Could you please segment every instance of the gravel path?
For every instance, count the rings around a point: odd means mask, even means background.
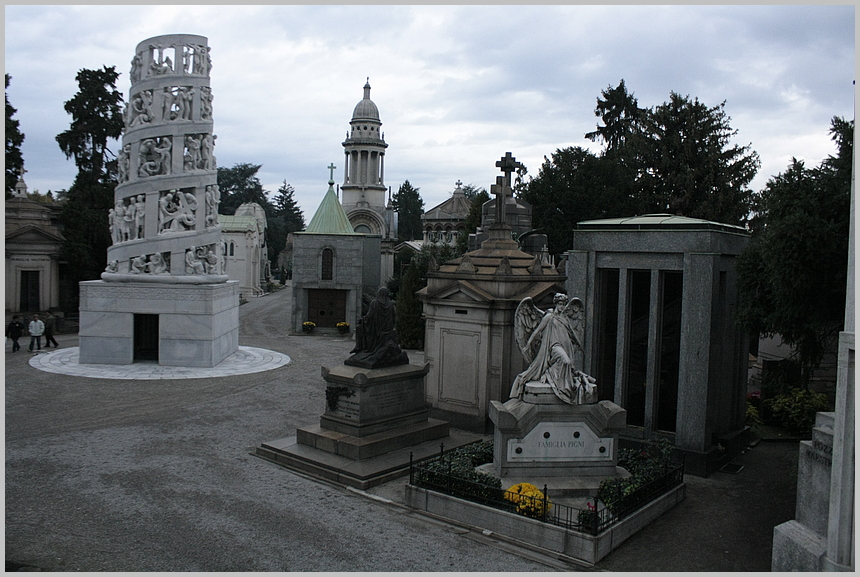
[[[317,422],[323,410],[325,385],[319,367],[340,364],[354,343],[348,337],[288,335],[290,289],[249,301],[240,308],[240,344],[289,354],[291,364],[266,372],[212,379],[129,381],[63,376],[30,368],[26,351],[6,355],[6,486],[6,568],[28,565],[54,571],[544,571],[550,568],[465,537],[465,532],[341,488],[312,481],[248,454],[262,442],[294,434],[296,427]],[[61,347],[77,346],[77,335],[59,335]]]

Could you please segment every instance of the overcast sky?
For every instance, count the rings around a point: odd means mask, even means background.
[[[211,49],[217,162],[224,168],[240,163],[263,164],[258,176],[271,194],[286,180],[296,189],[296,199],[309,222],[327,189],[329,163],[336,164],[335,181],[343,183],[344,141],[354,107],[362,99],[365,80],[369,77],[388,147],[385,160],[385,183],[395,191],[406,180],[419,189],[427,210],[448,198],[457,180],[489,189],[499,172],[494,163],[509,150],[536,177],[544,158],[560,148],[579,145],[599,152],[599,147],[582,136],[596,127],[595,104],[600,92],[622,80],[644,108],[667,102],[671,91],[697,98],[709,107],[725,102],[738,145],[752,144],[763,164],[751,188],[759,191],[770,177],[784,171],[793,155],[813,166],[836,151],[828,133],[832,116],[854,119],[855,6],[203,6],[5,6],[5,71],[13,77],[7,95],[25,136],[23,150],[28,188],[42,192],[69,188],[77,171],[72,160],[66,160],[54,138],[72,122],[62,105],[77,93],[76,72],[114,65],[121,74],[116,87],[128,98],[130,61],[139,42],[155,35],[184,33],[207,36]]]

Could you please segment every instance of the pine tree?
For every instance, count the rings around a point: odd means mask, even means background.
[[[398,212],[398,237],[401,241],[420,239],[423,237],[423,229],[421,221],[421,216],[423,213],[424,203],[419,194],[420,189],[412,186],[407,179],[400,187],[393,197],[392,203],[394,210]]]
[[[5,156],[5,185],[7,198],[11,195],[17,183],[19,175],[18,171],[23,167],[23,159],[21,151],[21,146],[24,140],[24,134],[19,131],[19,121],[11,118],[17,111],[10,103],[8,97],[8,93],[5,94],[5,109],[6,113],[5,124],[6,147]],[[8,89],[12,77],[7,73],[5,76],[5,88]]]
[[[99,70],[81,69],[76,77],[80,91],[63,106],[73,119],[69,130],[57,135],[56,139],[66,158],[74,158],[78,172],[72,185],[66,193],[60,220],[66,240],[62,248],[61,259],[74,264],[68,268],[68,288],[61,297],[65,309],[74,309],[78,305],[78,281],[96,279],[105,268],[108,248],[111,243],[108,222],[108,212],[113,204],[113,195],[116,184],[116,160],[108,145],[121,136],[124,123],[122,115],[122,95],[114,86],[119,75],[112,66]]]

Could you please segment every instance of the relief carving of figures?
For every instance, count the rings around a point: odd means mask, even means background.
[[[201,87],[201,120],[212,120],[212,115],[213,111],[212,104],[213,96],[210,87]]]
[[[131,259],[130,272],[136,274],[142,274],[146,273],[146,255],[141,255]]]
[[[123,218],[123,233],[125,236],[125,240],[136,240],[137,236],[137,229],[135,225],[136,211],[136,201],[135,197],[131,197],[129,204],[125,206],[125,212]]]
[[[164,47],[158,46],[150,45],[150,49],[152,52],[153,58],[149,68],[149,74],[153,76],[158,76],[173,73],[173,65],[169,56],[165,58],[163,55]],[[157,59],[155,56],[155,50],[157,50]]]
[[[142,194],[137,196],[137,206],[135,214],[135,226],[137,238],[144,238],[145,224],[145,195]]]
[[[549,384],[557,397],[568,404],[584,404],[597,402],[595,379],[574,367],[575,359],[581,359],[583,309],[582,301],[576,297],[568,302],[568,296],[558,292],[554,297],[554,307],[542,312],[529,297],[522,300],[515,313],[515,336],[517,344],[529,365],[527,369],[516,377],[510,394],[510,398],[522,398],[527,383],[534,382]]]
[[[191,71],[193,57],[195,50],[193,46],[182,46],[182,58],[183,60],[182,69],[185,74],[189,74]]]
[[[132,127],[138,126],[144,124],[149,124],[154,120],[152,90],[144,90],[132,97],[130,114],[131,118],[128,125]]]
[[[155,139],[149,138],[141,142],[140,149],[140,167],[138,172],[140,177],[145,177],[166,174],[170,174],[171,160],[171,153],[172,143],[170,137],[161,137],[156,144]]]
[[[111,260],[107,265],[105,271],[105,272],[116,273],[118,272],[119,264],[117,260]]]
[[[164,258],[161,253],[156,253],[150,256],[147,265],[147,272],[151,274],[165,274],[169,273],[169,264]]]
[[[115,225],[115,208],[110,208],[108,217],[109,223],[109,230],[112,241],[112,245],[117,243],[117,233]]]
[[[131,144],[125,144],[120,150],[118,154],[118,182],[121,183],[125,182],[129,179],[130,159]]]
[[[168,191],[159,201],[159,219],[160,223],[159,234],[170,232],[180,232],[193,229],[196,221],[196,200],[192,194],[188,193],[183,194],[179,191]]]
[[[197,169],[200,165],[201,155],[200,157],[201,140],[195,135],[187,135],[185,139],[184,170],[188,171]]]
[[[204,274],[205,270],[203,263],[199,259],[194,249],[188,249],[186,252],[186,274],[192,274],[197,275]]]
[[[216,136],[209,134],[205,134],[202,139],[201,148],[201,156],[202,164],[201,168],[205,170],[215,170],[216,167],[215,162],[214,149]]]
[[[140,55],[136,54],[133,58],[131,62],[130,78],[131,84],[135,84],[137,82],[141,79],[142,67],[142,61]]]
[[[219,224],[218,219],[218,206],[220,202],[220,191],[218,185],[207,185],[205,189],[205,203],[206,201],[205,223],[206,227],[215,226]]]
[[[193,87],[165,87],[163,93],[163,118],[165,121],[182,120],[192,120],[192,107],[194,92]]]
[[[113,221],[112,236],[114,243],[122,242],[127,239],[127,234],[124,229],[125,221],[124,219],[125,211],[122,201],[117,201],[113,210],[112,209],[113,217]]]
[[[212,67],[209,53],[211,48],[201,45],[197,45],[193,47],[194,51],[194,56],[193,73],[202,76],[208,75]]]
[[[215,244],[208,247],[197,247],[196,252],[197,259],[203,264],[206,274],[220,274],[221,271],[220,260],[218,256],[214,251]]]

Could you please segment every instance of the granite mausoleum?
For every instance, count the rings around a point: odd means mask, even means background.
[[[125,128],[118,157],[118,183],[108,219],[113,243],[108,250],[108,266],[101,279],[80,283],[80,363],[126,364],[152,359],[165,366],[213,367],[238,349],[238,285],[224,274],[221,229],[218,218],[219,193],[214,145],[210,50],[205,36],[179,34],[154,37],[139,43],[132,60],[130,97],[124,113]]]
[[[610,400],[627,410],[627,424],[619,438],[639,441],[665,437],[686,455],[686,472],[706,477],[745,447],[745,411],[748,338],[733,322],[738,299],[735,260],[748,242],[749,232],[739,227],[680,216],[646,215],[637,217],[579,222],[573,232],[573,249],[567,253],[567,293],[580,296],[585,304],[585,371],[597,378],[599,400]]]

